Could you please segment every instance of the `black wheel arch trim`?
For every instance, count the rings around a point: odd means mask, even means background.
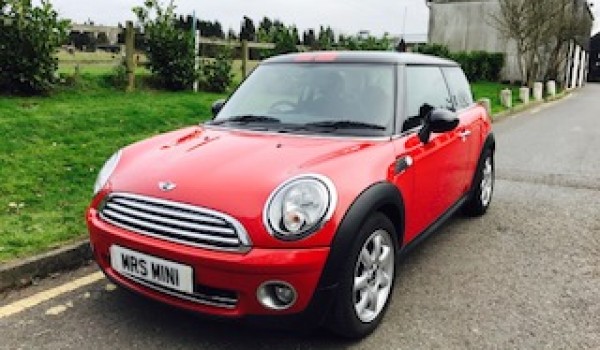
[[[403,196],[397,187],[393,184],[386,181],[373,184],[362,192],[355,200],[345,214],[339,226],[331,245],[330,252],[319,282],[319,289],[327,289],[338,285],[339,271],[342,265],[347,260],[347,255],[355,241],[356,232],[367,219],[370,214],[376,211],[380,211],[390,218],[396,229],[397,234],[395,238],[396,250],[398,252],[402,244],[404,235],[404,217],[405,213]]]
[[[479,157],[477,162],[477,166],[473,174],[471,181],[471,186],[469,190],[469,197],[472,196],[475,189],[475,182],[477,175],[477,170],[483,161],[483,156],[486,150],[491,149],[494,154],[496,147],[495,136],[491,131],[486,138],[481,149]]]
[[[481,153],[483,154],[484,151],[489,148],[490,149],[492,149],[492,151],[495,151],[496,146],[495,137],[493,133],[491,131],[486,138],[483,145]]]

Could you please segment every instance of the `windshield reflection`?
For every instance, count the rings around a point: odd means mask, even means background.
[[[393,126],[395,79],[394,65],[358,64],[304,63],[297,64],[267,64],[259,67],[232,96],[212,123],[221,125],[236,122],[235,127],[250,126],[269,123],[269,128],[297,129],[302,132],[338,132],[369,135],[380,135],[389,134]],[[317,130],[306,126],[321,126]],[[335,130],[325,130],[327,125]]]

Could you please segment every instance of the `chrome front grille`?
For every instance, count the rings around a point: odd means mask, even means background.
[[[121,193],[115,193],[110,195],[100,207],[100,217],[109,223],[127,230],[142,234],[187,245],[212,249],[243,252],[248,250],[251,243],[245,230],[239,222],[228,215],[211,210],[186,204],[138,195]]]

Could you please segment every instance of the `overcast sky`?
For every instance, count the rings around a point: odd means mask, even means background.
[[[223,25],[225,31],[230,27],[238,31],[242,17],[246,15],[258,22],[264,16],[281,19],[285,24],[295,24],[302,30],[312,27],[317,27],[321,24],[330,25],[336,30],[350,34],[354,34],[361,30],[369,30],[377,34],[389,33],[398,34],[403,31],[406,8],[406,33],[427,33],[428,11],[424,0],[258,0],[176,0],[179,13],[190,14],[195,10],[199,18],[207,20],[219,20]],[[142,4],[144,0],[51,0],[62,15],[79,23],[91,19],[98,24],[114,25],[129,19],[135,19],[130,8]]]
[[[338,32],[354,34],[362,30],[369,30],[374,34],[382,34],[386,32],[393,34],[407,33],[412,34],[427,34],[428,18],[428,11],[424,0],[258,0],[175,0],[180,14],[191,14],[194,9],[199,17],[206,20],[220,20],[226,32],[229,27],[239,31],[242,16],[246,15],[258,22],[264,16],[280,19],[287,24],[295,24],[302,30],[313,27],[317,28],[321,24],[330,25]],[[144,0],[53,0],[51,1],[63,16],[79,23],[90,19],[99,24],[113,25],[134,18],[130,8],[142,4]],[[596,5],[594,10],[596,18],[600,18],[600,0],[595,0]],[[600,30],[600,20],[596,20],[595,32]]]

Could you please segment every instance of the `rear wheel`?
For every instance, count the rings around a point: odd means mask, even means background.
[[[336,333],[347,338],[362,338],[375,330],[381,321],[388,307],[395,280],[395,269],[396,247],[395,241],[396,233],[392,222],[384,215],[380,213],[374,213],[360,229],[355,245],[349,254],[348,260],[342,272],[342,278],[338,297],[329,326]]]
[[[467,215],[474,216],[480,216],[485,214],[490,206],[493,195],[495,176],[494,156],[491,149],[486,149],[483,153],[477,169],[472,191],[469,199],[464,207],[464,211]]]

